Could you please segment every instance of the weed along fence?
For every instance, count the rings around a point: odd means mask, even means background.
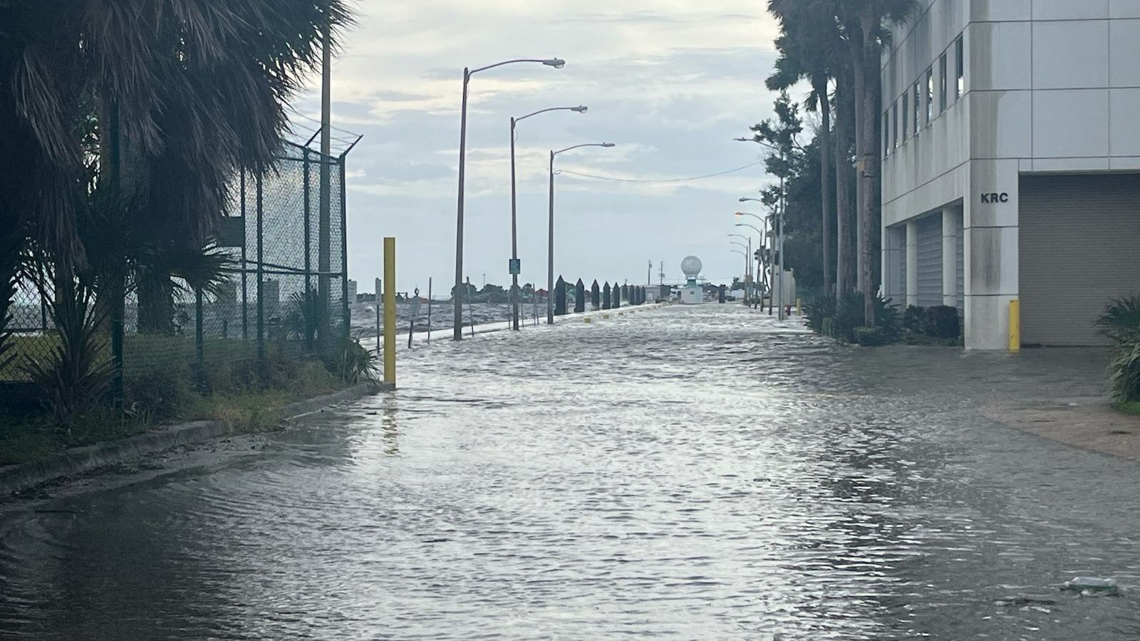
[[[239,363],[254,363],[279,356],[330,355],[343,347],[350,331],[346,243],[345,159],[351,148],[338,157],[325,157],[312,149],[288,143],[273,167],[234,177],[232,204],[212,244],[198,252],[178,252],[142,269],[130,269],[121,310],[121,338],[115,336],[116,322],[105,320],[97,345],[115,366],[113,390],[120,399],[132,386],[157,374],[188,370],[198,380]],[[54,289],[49,278],[31,276],[18,280],[10,315],[14,359],[0,358],[0,383],[14,384],[29,381],[28,362],[50,361],[61,344],[61,332],[53,309]],[[113,297],[96,286],[90,305],[93,310]]]

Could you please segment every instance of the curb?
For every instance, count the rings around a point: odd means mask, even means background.
[[[195,421],[159,428],[154,431],[125,439],[95,444],[71,449],[39,462],[0,467],[0,501],[16,493],[62,478],[83,474],[101,468],[136,460],[145,456],[162,452],[178,446],[198,443],[233,434],[232,430],[218,421]],[[328,395],[289,404],[282,408],[287,420],[296,419],[329,406],[394,389],[390,384],[368,382]]]

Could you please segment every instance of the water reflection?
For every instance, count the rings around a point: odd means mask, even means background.
[[[264,453],[44,507],[74,510],[71,514],[18,513],[0,523],[0,629],[25,638],[248,638],[601,639],[620,635],[684,639],[1131,639],[1140,631],[1133,597],[1085,599],[1059,593],[1054,586],[1076,574],[1115,575],[1126,586],[1140,586],[1135,498],[1140,487],[1136,465],[1068,448],[992,425],[977,410],[986,403],[1099,394],[1104,355],[1029,352],[1022,358],[915,349],[857,350],[840,347],[739,307],[674,308],[597,323],[489,334],[458,344],[443,341],[403,355],[401,392],[316,417],[309,428],[284,434]]]

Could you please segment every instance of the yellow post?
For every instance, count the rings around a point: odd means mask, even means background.
[[[797,297],[796,302],[796,315],[798,316],[802,316],[802,299]]]
[[[383,243],[384,275],[383,283],[384,289],[383,297],[384,301],[384,344],[383,349],[384,361],[383,368],[384,382],[394,386],[396,382],[396,334],[397,330],[396,311],[396,264],[395,237],[385,237]]]
[[[1020,302],[1017,298],[1010,302],[1009,329],[1009,349],[1011,353],[1019,353],[1021,349],[1020,326]]]

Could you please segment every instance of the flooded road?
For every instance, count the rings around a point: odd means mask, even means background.
[[[736,306],[664,309],[603,321],[483,335],[457,345],[443,341],[401,355],[401,391],[323,415],[305,428],[281,434],[263,452],[91,494],[30,504],[0,521],[0,637],[36,639],[835,639],[1134,639],[1140,636],[1140,466],[1007,429],[982,418],[980,408],[993,402],[1060,402],[1101,394],[1104,356],[1071,351],[1027,352],[1018,358],[913,348],[863,350],[840,347]],[[1115,576],[1127,591],[1119,598],[1078,597],[1056,589],[1076,575]]]

